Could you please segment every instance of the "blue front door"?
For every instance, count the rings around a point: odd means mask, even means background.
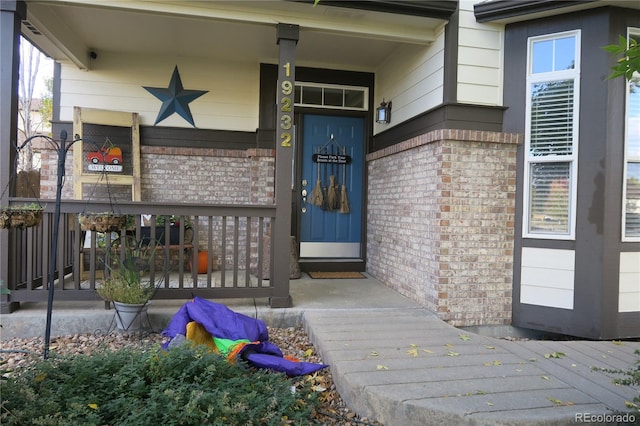
[[[300,211],[300,258],[361,258],[361,252],[363,171],[364,159],[364,122],[363,118],[313,115],[305,115],[303,121],[302,160],[302,207]]]

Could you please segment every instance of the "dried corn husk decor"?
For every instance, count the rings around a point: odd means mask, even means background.
[[[342,164],[343,171],[343,175],[341,192],[340,205],[339,212],[345,214],[350,212],[350,207],[348,198],[347,194],[346,181],[346,164]],[[346,155],[346,147],[343,147],[343,155],[347,156]]]
[[[316,185],[312,191],[310,195],[309,202],[313,205],[320,206],[323,204],[324,198],[322,190],[322,186],[320,176],[320,166],[321,165],[317,164],[317,181]]]
[[[124,228],[126,223],[127,217],[126,215],[107,212],[102,213],[79,213],[78,218],[81,230],[85,231],[106,232],[117,232]]]
[[[329,175],[329,184],[327,200],[328,204],[328,210],[330,211],[338,209],[340,201],[338,197],[338,187],[334,175]]]
[[[0,209],[0,229],[17,228],[27,228],[37,226],[42,221],[43,215],[43,208],[38,205],[25,205],[23,206],[12,206]]]
[[[342,213],[349,213],[350,209],[349,202],[347,194],[347,189],[345,184],[343,184],[341,190],[341,196],[339,212]]]

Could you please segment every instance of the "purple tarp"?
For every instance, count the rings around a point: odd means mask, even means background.
[[[268,341],[268,331],[264,322],[236,312],[221,304],[196,297],[192,301],[185,303],[172,318],[169,324],[162,334],[173,339],[177,336],[186,336],[187,324],[193,321],[204,327],[209,334],[214,337],[231,340],[239,340],[246,339],[253,343],[247,344],[239,351],[238,356],[245,360],[250,364],[259,368],[266,368],[285,373],[290,376],[298,376],[312,373],[328,366],[327,365],[304,362],[296,362],[285,359],[280,349],[274,344]],[[170,345],[171,341],[165,344],[165,348]]]

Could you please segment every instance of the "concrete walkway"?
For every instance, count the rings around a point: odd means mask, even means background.
[[[633,352],[640,349],[640,342],[512,340],[484,336],[450,326],[430,312],[373,279],[329,280],[311,280],[305,276],[290,282],[294,308],[269,309],[266,300],[219,300],[235,311],[260,318],[273,327],[304,326],[323,359],[330,366],[337,389],[350,407],[363,416],[375,419],[388,426],[404,425],[562,425],[580,423],[617,424],[629,419],[614,417],[614,412],[628,410],[624,403],[639,395],[640,389],[612,384],[612,375],[591,370],[593,366],[627,370],[640,358]],[[55,302],[52,320],[52,335],[93,332],[108,329],[114,311],[105,311],[103,301],[90,302]],[[26,302],[18,312],[0,316],[2,339],[18,336],[44,336],[46,304]],[[163,329],[183,301],[153,301],[150,313],[152,325],[157,330]]]

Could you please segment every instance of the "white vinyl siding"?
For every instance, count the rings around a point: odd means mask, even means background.
[[[563,239],[573,239],[575,230],[575,205],[576,199],[580,60],[579,61],[580,31],[529,38],[528,50],[526,126],[525,141],[524,236],[532,238]]]
[[[624,182],[623,216],[622,227],[623,232],[622,237],[623,241],[640,241],[640,74],[636,73],[631,81],[627,81],[626,108],[626,124]],[[640,29],[630,29],[628,36],[640,42]]]
[[[375,88],[376,98],[374,102],[376,107],[384,99],[393,102],[391,126],[405,121],[441,104],[443,100],[444,54],[444,33],[440,32],[436,41],[429,46],[407,45],[399,47],[376,71],[376,84]],[[387,129],[390,125],[383,125],[374,123],[374,134]]]
[[[61,120],[73,121],[73,106],[139,113],[141,124],[150,126],[154,124],[162,103],[142,87],[168,87],[175,66],[177,64],[184,89],[209,91],[189,104],[197,128],[237,131],[254,131],[258,127],[259,77],[258,64],[223,61],[207,64],[200,58],[176,58],[173,62],[161,57],[133,55],[114,55],[104,52],[100,56],[94,68],[89,72],[81,70],[70,64],[62,64],[61,81]],[[189,123],[176,113],[156,125],[162,127],[192,127]]]
[[[574,299],[575,252],[571,250],[566,250],[535,248],[522,248],[521,285],[520,303],[566,309],[573,309]]]
[[[640,311],[640,252],[621,252],[620,257],[619,294],[618,312],[631,312]]]
[[[473,5],[476,1],[461,0],[460,5],[458,38],[457,101],[463,103],[486,105],[502,105],[503,57],[503,46],[504,30],[502,24],[486,24],[477,22],[474,15]]]

